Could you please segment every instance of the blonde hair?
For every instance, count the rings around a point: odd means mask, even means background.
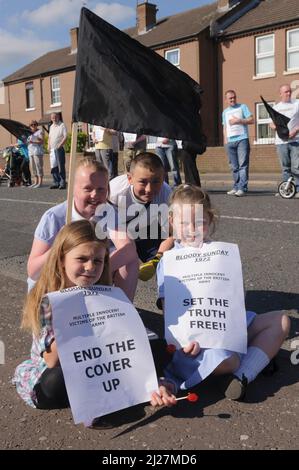
[[[209,218],[210,234],[214,233],[217,217],[216,212],[213,208],[208,193],[203,190],[199,187],[191,184],[182,184],[177,187],[171,195],[169,200],[170,210],[170,215],[172,215],[171,207],[176,204],[189,204],[193,205],[198,204],[203,206],[203,209],[207,214]]]
[[[96,160],[96,158],[92,156],[86,156],[88,157],[83,157],[78,161],[76,170],[78,170],[78,168],[93,168],[95,172],[103,173],[107,175],[108,177],[108,170],[103,164]]]
[[[64,289],[66,285],[65,273],[63,267],[63,263],[65,255],[74,248],[84,243],[91,242],[96,242],[101,246],[105,247],[106,251],[105,255],[103,272],[96,284],[107,285],[112,285],[111,280],[109,258],[108,244],[107,239],[100,240],[96,237],[94,224],[86,220],[81,220],[70,223],[64,226],[57,235],[46,262],[42,269],[39,279],[33,288],[28,294],[24,306],[21,327],[32,330],[33,334],[37,335],[40,330],[40,307],[43,297],[48,293],[58,290]]]
[[[98,173],[103,174],[107,177],[108,184],[107,191],[107,201],[109,200],[110,192],[109,178],[109,174],[108,170],[103,164],[96,160],[95,156],[86,156],[88,157],[83,157],[78,161],[76,169],[76,174],[80,168],[87,168],[95,170],[93,171]]]

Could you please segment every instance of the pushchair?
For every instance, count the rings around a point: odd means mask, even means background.
[[[22,167],[23,158],[17,147],[6,147],[2,152],[2,156],[5,161],[5,168],[0,169],[0,184],[5,181],[8,187],[12,187],[16,185],[19,186],[22,184],[22,171],[21,167]]]
[[[6,162],[4,168],[0,163],[0,185],[3,183],[8,184],[8,183],[10,180],[10,176],[8,172],[7,171],[7,165]],[[5,158],[4,155],[5,150],[0,150],[0,156],[3,158]]]

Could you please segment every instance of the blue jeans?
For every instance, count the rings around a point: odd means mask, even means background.
[[[135,240],[136,246],[136,248],[138,256],[142,262],[146,262],[151,259],[155,257],[159,248],[159,247],[163,240],[161,239],[153,239],[147,238],[149,239],[137,239]]]
[[[296,187],[299,192],[299,142],[292,142],[290,143],[280,144],[276,145],[277,152],[279,157],[282,170],[282,175],[283,181],[287,181],[291,176],[294,176]]]
[[[59,169],[52,173],[54,184],[60,183],[58,184],[62,187],[65,187],[66,181],[65,159],[65,151],[63,147],[58,148],[60,149],[55,149],[55,154],[58,166],[54,168]]]
[[[225,145],[225,149],[228,156],[229,162],[232,172],[234,183],[234,189],[237,190],[247,191],[248,187],[249,160],[250,148],[249,139],[243,139],[239,141],[230,142]]]
[[[168,166],[173,176],[174,186],[181,184],[181,179],[178,162],[177,151],[177,146],[175,145],[176,146],[162,147],[156,147],[155,153],[156,151],[156,153],[162,161],[164,167],[166,172],[167,177],[166,175],[165,181],[168,182],[168,177],[167,172]]]
[[[53,178],[53,185],[57,186],[58,187],[59,187],[60,181],[59,170],[57,165],[56,167],[55,167],[51,169],[51,173]]]

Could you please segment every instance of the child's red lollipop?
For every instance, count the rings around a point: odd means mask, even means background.
[[[194,402],[198,401],[199,397],[196,393],[188,393],[186,396],[178,398],[176,398],[176,401],[183,400],[185,399],[189,401],[190,402]]]

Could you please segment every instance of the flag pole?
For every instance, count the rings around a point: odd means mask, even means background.
[[[76,159],[77,139],[78,123],[74,122],[72,125],[71,149],[70,156],[69,168],[68,187],[67,202],[67,206],[66,223],[70,223],[72,216],[73,195],[74,189],[74,181],[76,166]]]

